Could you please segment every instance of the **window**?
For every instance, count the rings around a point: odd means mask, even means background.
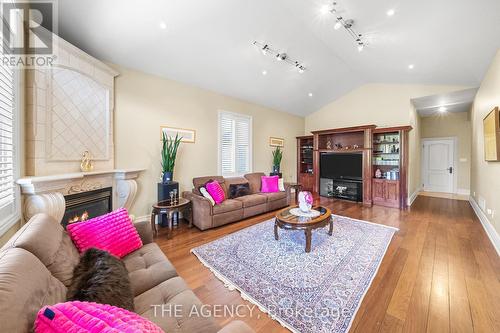
[[[219,113],[219,171],[222,176],[239,176],[251,172],[252,158],[252,150],[251,146],[252,138],[252,117],[240,114],[221,111]]]
[[[19,218],[19,198],[14,181],[18,174],[19,162],[18,164],[17,141],[17,137],[19,134],[17,128],[18,119],[15,119],[18,113],[15,108],[19,105],[18,100],[19,87],[17,84],[17,74],[13,69],[4,66],[0,66],[0,235],[7,231]]]

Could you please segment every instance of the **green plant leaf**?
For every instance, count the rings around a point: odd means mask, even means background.
[[[274,148],[276,149],[272,151],[273,159],[273,166],[280,166],[282,160],[283,154],[283,150],[282,152],[281,147],[277,146],[279,147]]]
[[[178,149],[182,139],[182,137],[179,137],[178,132],[175,137],[176,138],[169,137],[163,131],[162,136],[162,144],[161,159],[162,173],[169,172],[173,172],[175,166],[175,162]]]

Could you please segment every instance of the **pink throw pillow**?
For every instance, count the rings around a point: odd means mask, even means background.
[[[213,181],[205,184],[205,187],[207,191],[213,199],[214,200],[216,204],[221,204],[225,199],[225,194],[223,189],[220,184],[216,181],[215,180]]]
[[[130,253],[142,247],[142,242],[139,235],[132,222],[125,207],[112,212],[86,221],[70,224],[67,227],[67,231],[80,253],[84,252],[90,248],[95,248],[107,251],[116,256],[121,258]]]
[[[279,192],[279,187],[278,183],[279,181],[279,176],[261,176],[261,191],[262,193],[266,193]]]
[[[72,301],[43,307],[38,313],[35,322],[35,333],[58,333],[62,332],[83,333],[119,333],[123,332],[130,333],[163,333],[162,329],[150,321],[130,311],[109,305],[88,302]]]

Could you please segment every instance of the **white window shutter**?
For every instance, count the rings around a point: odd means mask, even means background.
[[[5,227],[8,220],[17,215],[16,198],[16,191],[14,182],[16,162],[14,141],[16,133],[15,132],[14,120],[15,101],[14,74],[13,69],[0,65],[0,218],[0,231]]]
[[[248,116],[227,112],[220,111],[219,115],[219,159],[220,171],[223,176],[237,176],[242,175],[251,171],[251,163],[252,118]]]

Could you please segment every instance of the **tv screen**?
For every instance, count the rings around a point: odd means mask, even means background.
[[[342,153],[322,153],[320,160],[320,174],[321,178],[340,179],[351,179],[358,180],[362,179],[362,154]]]

